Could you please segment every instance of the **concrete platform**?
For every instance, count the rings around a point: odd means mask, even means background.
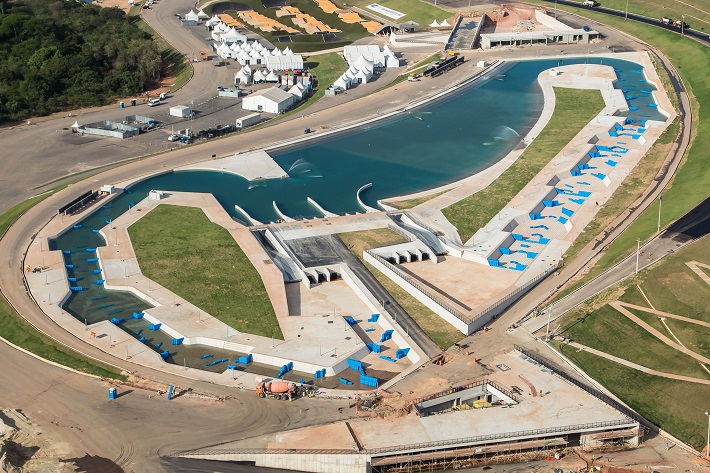
[[[196,163],[174,169],[177,171],[188,170],[204,170],[230,173],[241,176],[248,180],[266,179],[289,178],[288,173],[277,164],[266,151],[261,150],[210,160]]]

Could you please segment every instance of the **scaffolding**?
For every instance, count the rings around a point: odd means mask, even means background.
[[[376,458],[371,458],[372,473],[414,473],[452,470],[486,465],[534,461],[554,456],[558,457],[568,449],[568,436],[561,436],[551,438],[522,441],[512,441],[489,445],[473,446],[443,450],[405,454]]]

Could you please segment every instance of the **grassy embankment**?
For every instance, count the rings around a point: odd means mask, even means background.
[[[554,113],[546,127],[517,160],[496,181],[486,188],[442,210],[447,219],[458,229],[462,242],[467,242],[479,228],[484,226],[529,182],[534,178],[567,143],[603,109],[604,103],[599,90],[583,90],[555,88],[556,100]]]
[[[707,166],[707,157],[710,153],[710,48],[673,32],[587,10],[559,7],[566,10],[583,15],[622,30],[649,43],[663,52],[673,63],[683,79],[693,110],[693,119],[694,127],[691,139],[691,145],[670,185],[663,193],[662,216],[661,223],[662,227],[677,219],[706,198],[708,194],[706,183],[710,180],[710,166]],[[637,237],[643,242],[654,236],[657,230],[658,204],[657,200],[623,233],[614,242],[588,275],[560,295],[564,295],[635,251]],[[652,2],[635,2],[651,7]],[[629,10],[634,11],[630,2]]]
[[[186,84],[192,77],[193,71],[190,59],[175,49],[160,35],[139,16],[140,6],[138,5],[133,7],[129,13],[130,21],[144,31],[150,34],[155,42],[160,52],[164,72],[175,76],[175,81],[170,87],[170,92],[174,92]],[[176,28],[181,28],[176,18]],[[199,51],[194,53],[198,55]]]
[[[260,275],[227,230],[209,221],[201,209],[168,205],[162,205],[129,227],[129,234],[138,260],[145,275],[234,329],[252,334],[283,339],[274,311]]]
[[[689,269],[685,263],[693,260],[710,264],[710,239],[706,239],[680,250],[657,265],[640,273],[620,286],[606,291],[565,317],[562,322],[563,331],[574,341],[658,371],[710,380],[710,374],[694,359],[664,344],[606,303],[616,299],[648,308],[650,304],[658,310],[710,323],[710,309],[706,303],[710,298],[710,287]],[[646,418],[697,448],[702,448],[704,444],[703,433],[708,425],[702,413],[708,408],[704,404],[710,397],[710,386],[648,375],[572,347],[556,344],[558,349],[586,372],[603,384]],[[638,309],[628,309],[633,313],[671,339],[675,337],[686,347],[703,356],[710,356],[710,330],[701,326],[668,318],[664,321],[670,332],[656,315]]]
[[[394,21],[400,24],[404,22],[411,21],[417,22],[424,29],[435,20],[440,23],[445,19],[451,19],[455,14],[442,8],[420,0],[383,0],[376,3],[399,12],[406,15]],[[334,2],[339,5],[345,5],[358,7],[384,19],[389,19],[378,12],[367,9],[367,5],[374,3],[369,0],[356,0],[345,2],[338,0]]]
[[[463,338],[463,334],[444,321],[437,315],[382,273],[369,264],[364,263],[367,268],[393,298],[412,318],[429,337],[441,348],[445,350]],[[402,236],[388,229],[372,230],[344,233],[338,235],[354,255],[362,260],[364,250],[392,245],[407,242]]]
[[[25,349],[47,360],[90,374],[106,378],[125,380],[124,376],[116,369],[85,357],[78,353],[57,343],[38,331],[21,317],[4,297],[0,295],[0,336],[12,343]],[[27,200],[15,206],[0,216],[0,238],[4,235],[9,227],[26,211],[34,205],[48,197],[63,186],[47,193]]]
[[[681,20],[683,15],[685,15],[685,21],[692,28],[701,31],[710,31],[710,0],[696,0],[683,2],[675,0],[658,0],[654,1],[642,0],[628,0],[628,11],[653,18],[669,17],[675,20]],[[627,0],[602,0],[603,7],[614,9],[625,12]]]

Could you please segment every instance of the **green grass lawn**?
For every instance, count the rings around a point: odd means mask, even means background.
[[[710,397],[710,386],[673,380],[646,374],[585,352],[579,352],[574,347],[556,345],[557,348],[574,363],[617,395],[633,409],[652,422],[699,450],[704,447],[706,440],[707,418],[703,413],[708,409],[707,402]]]
[[[703,370],[695,359],[668,346],[609,305],[604,305],[591,312],[578,312],[568,318],[563,331],[573,341],[652,369],[668,373],[690,376],[703,379],[710,379],[710,374]]]
[[[209,221],[201,209],[166,205],[161,205],[129,227],[129,234],[143,274],[162,285],[207,313],[215,317],[231,327],[242,332],[268,337],[283,338],[272,306],[260,275],[227,230]]]
[[[289,0],[288,5],[297,8],[302,12],[308,14],[332,28],[342,31],[336,34],[339,40],[324,43],[322,36],[317,34],[307,34],[299,27],[293,24],[290,16],[276,17],[277,8],[263,8],[261,0],[241,0],[239,2],[247,5],[257,12],[275,20],[286,26],[300,30],[300,34],[288,34],[282,31],[265,32],[245,24],[245,26],[282,50],[287,46],[296,53],[303,52],[310,52],[342,47],[370,34],[361,24],[349,24],[344,22],[334,13],[326,13],[318,7],[316,3],[310,0]],[[210,16],[215,4],[211,4],[203,10]],[[291,36],[291,42],[279,42],[278,37]],[[224,12],[231,15],[239,21],[237,11],[228,11]]]
[[[708,193],[706,182],[710,181],[710,167],[706,163],[710,148],[710,49],[676,33],[591,11],[559,6],[559,8],[576,13],[620,29],[649,43],[661,50],[673,63],[678,70],[687,89],[693,110],[694,127],[690,147],[670,186],[663,193],[662,223],[666,225],[683,215],[707,197]],[[637,237],[646,240],[655,234],[657,227],[657,216],[658,208],[656,203],[644,212],[613,244],[583,281],[597,275],[635,250]],[[636,3],[651,8],[664,3],[637,0]],[[549,3],[531,0],[531,3],[537,3],[549,6]],[[703,0],[705,6],[710,2]]]
[[[445,19],[454,17],[454,13],[420,0],[383,0],[376,2],[368,0],[357,0],[345,2],[338,0],[333,3],[340,5],[356,6],[386,20],[390,20],[397,23],[402,23],[408,21],[413,21],[419,23],[422,28],[425,28],[435,20],[440,23]],[[376,3],[404,14],[406,15],[396,20],[390,19],[379,13],[365,8],[372,3]]]
[[[313,56],[306,58],[305,66],[317,77],[317,87],[314,93],[308,100],[313,103],[325,95],[325,89],[332,85],[338,77],[344,73],[347,69],[347,64],[340,54],[334,52]]]
[[[484,226],[492,218],[546,165],[603,108],[604,104],[601,94],[598,90],[584,90],[555,88],[556,101],[554,113],[546,127],[511,167],[506,170],[495,182],[486,188],[442,210],[447,219],[458,229],[462,242],[467,242],[479,228]]]
[[[463,334],[446,322],[386,276],[369,264],[365,263],[367,268],[386,290],[404,309],[428,336],[441,348],[445,350],[463,338]],[[362,255],[365,249],[381,247],[406,242],[402,236],[388,229],[378,229],[365,231],[342,233],[338,235],[354,255],[362,260]]]
[[[656,329],[676,342],[675,336],[679,340],[682,345],[700,355],[710,358],[710,328],[687,322],[666,317],[665,322],[666,328],[658,315],[641,310],[626,308],[631,312]]]
[[[668,17],[679,20],[685,15],[685,21],[694,29],[705,31],[710,31],[710,0],[695,0],[683,2],[672,0],[658,0],[654,1],[642,0],[628,0],[628,11],[653,18]],[[625,11],[627,2],[626,0],[599,0],[602,6],[608,8]]]
[[[119,370],[88,358],[51,340],[28,323],[17,313],[4,296],[0,295],[0,336],[12,343],[25,349],[43,358],[83,372],[106,378],[125,380],[124,376],[120,374]],[[26,200],[0,215],[0,239],[4,236],[8,228],[26,211],[37,203],[48,197],[66,186],[60,186],[40,196]]]
[[[446,193],[447,191],[436,193],[420,197],[404,200],[398,200],[387,201],[390,203],[401,209],[410,209],[415,207]]]

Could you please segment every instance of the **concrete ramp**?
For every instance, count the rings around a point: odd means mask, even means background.
[[[288,174],[277,164],[267,152],[260,150],[252,152],[240,154],[235,154],[230,156],[197,163],[178,168],[175,170],[204,170],[222,172],[226,172],[241,176],[248,180],[267,179],[287,178]]]

